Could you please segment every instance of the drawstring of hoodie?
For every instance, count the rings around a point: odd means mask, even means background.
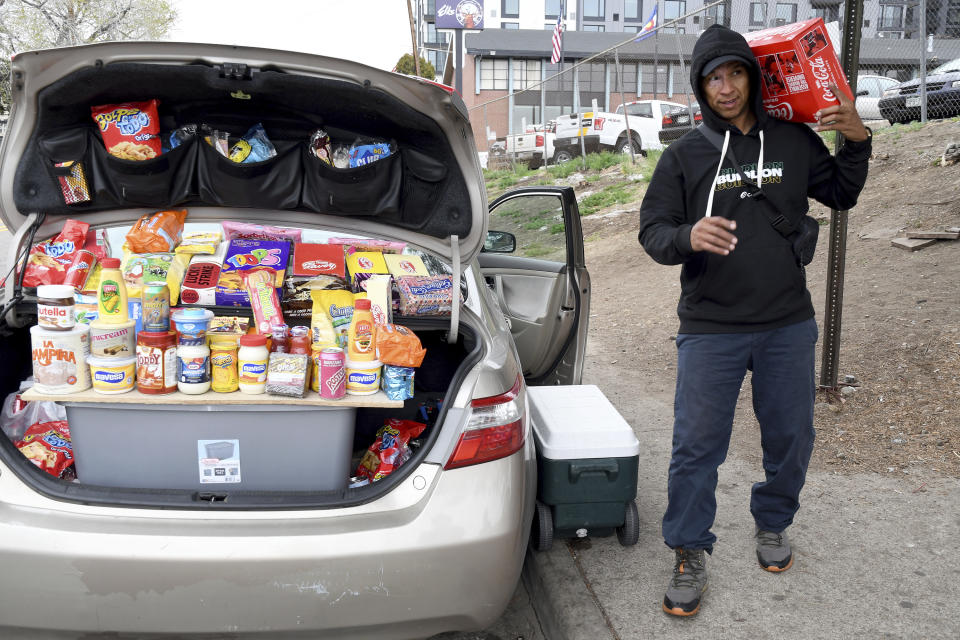
[[[730,132],[728,128],[725,132],[721,153],[716,172],[709,191],[705,217],[711,217],[713,202],[717,182],[729,146]],[[763,130],[759,130],[760,145],[760,149],[756,173],[756,183],[759,190],[762,186],[762,173],[764,150],[764,135]],[[741,193],[741,198],[749,197],[746,191]],[[740,167],[736,167],[737,172],[740,173]]]

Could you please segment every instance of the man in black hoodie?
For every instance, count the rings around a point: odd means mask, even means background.
[[[808,211],[808,196],[838,211],[853,207],[866,179],[871,135],[858,116],[852,101],[832,87],[840,103],[819,110],[817,131],[835,130],[845,135],[846,143],[835,158],[808,125],[770,119],[761,106],[761,69],[742,35],[716,24],[704,31],[694,47],[690,83],[700,103],[706,131],[696,129],[670,145],[661,157],[641,206],[639,240],[650,256],[660,264],[682,264],[677,341],[678,359],[673,448],[668,481],[668,507],[661,525],[665,543],[675,551],[675,570],[663,600],[663,610],[674,615],[696,614],[707,583],[705,561],[717,538],[710,530],[715,519],[718,469],[726,457],[737,399],[747,370],[752,371],[753,408],[760,426],[765,481],[753,485],[751,503],[759,564],[768,571],[781,572],[791,567],[794,556],[783,531],[792,523],[813,446],[814,360],[818,332],[804,271],[788,237]]]

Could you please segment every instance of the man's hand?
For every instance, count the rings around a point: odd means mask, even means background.
[[[861,142],[868,138],[869,134],[856,109],[855,103],[833,83],[827,85],[831,91],[839,99],[839,104],[826,107],[817,112],[815,116],[819,124],[814,129],[819,132],[833,130],[839,131],[845,138],[853,142]]]
[[[737,227],[734,221],[721,217],[703,217],[691,229],[690,238],[691,248],[695,251],[705,251],[722,255],[728,255],[735,247],[737,239],[731,232]]]

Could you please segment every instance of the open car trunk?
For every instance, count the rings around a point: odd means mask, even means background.
[[[136,42],[135,56],[118,43],[22,55],[14,65],[29,72],[16,75],[14,124],[4,143],[0,198],[4,219],[24,253],[31,243],[55,235],[68,217],[87,222],[95,229],[132,223],[145,213],[169,208],[188,209],[188,222],[213,223],[230,220],[323,230],[329,233],[407,243],[445,265],[470,300],[462,269],[479,252],[485,230],[486,203],[462,99],[442,88],[351,63],[311,57],[317,66],[303,64],[302,56],[251,49]],[[103,405],[79,405],[62,396],[77,441],[75,481],[59,480],[35,468],[6,438],[0,438],[0,459],[23,480],[48,497],[89,503],[204,509],[325,507],[363,503],[385,493],[427,457],[444,428],[462,429],[463,414],[449,419],[448,410],[470,370],[484,355],[485,329],[478,316],[465,309],[446,317],[394,318],[417,334],[428,353],[415,378],[415,396],[398,408],[318,408],[286,417],[283,411],[222,411],[207,406],[155,407],[120,406],[104,395]],[[157,99],[161,138],[188,124],[229,132],[231,145],[255,123],[262,124],[277,152],[274,158],[240,165],[221,155],[197,133],[151,160],[128,160],[109,154],[90,110],[91,106]],[[30,326],[36,323],[36,293],[8,277],[2,343],[2,394],[14,393],[31,373]],[[370,485],[350,488],[349,477],[388,416],[427,422],[427,428],[414,444],[412,457],[399,471]],[[388,141],[396,152],[366,166],[342,169],[326,164],[311,153],[309,141],[318,128],[327,131],[333,144],[349,145],[360,137]],[[212,446],[240,439],[241,483],[199,486],[198,441]],[[69,203],[60,187],[65,165],[84,167],[88,197]],[[271,480],[271,467],[298,480],[281,485]],[[78,444],[87,436],[103,448],[92,454]],[[165,462],[192,475],[156,473]],[[249,314],[249,308],[230,308],[231,315]],[[160,441],[145,436],[167,428]],[[189,435],[181,426],[197,427]]]

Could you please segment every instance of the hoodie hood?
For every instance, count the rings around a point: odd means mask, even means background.
[[[694,47],[690,75],[690,83],[701,107],[704,123],[720,133],[728,130],[731,126],[710,108],[702,87],[701,78],[703,71],[712,60],[722,56],[734,56],[746,62],[750,80],[750,91],[749,102],[761,128],[765,125],[767,118],[766,112],[762,107],[760,67],[745,38],[739,33],[721,25],[714,24],[705,30],[697,40]]]

